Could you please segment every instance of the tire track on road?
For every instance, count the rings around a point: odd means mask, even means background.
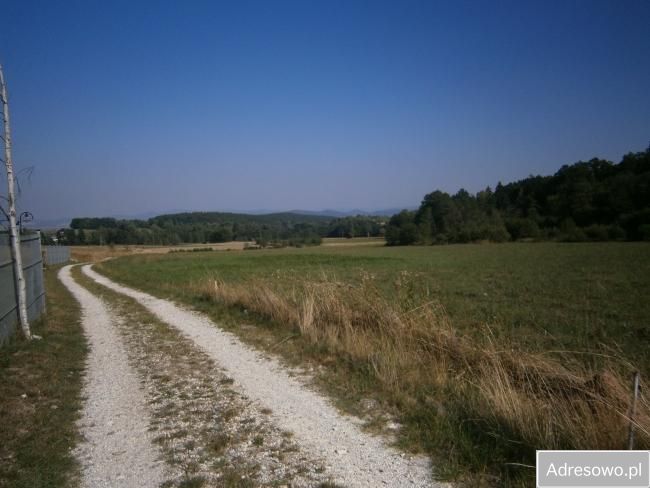
[[[72,266],[66,266],[58,272],[58,277],[82,306],[82,325],[90,346],[83,389],[84,405],[79,425],[83,440],[75,450],[75,454],[82,467],[82,486],[90,488],[104,487],[119,488],[146,488],[159,486],[165,480],[160,454],[151,442],[148,413],[144,401],[144,395],[139,385],[138,377],[129,365],[127,355],[119,335],[116,330],[111,315],[102,301],[74,281],[70,272]]]
[[[170,302],[118,284],[92,270],[89,264],[83,267],[84,274],[108,288],[133,298],[164,322],[179,330],[226,370],[245,394],[271,409],[273,421],[280,427],[293,432],[300,447],[312,456],[326,460],[328,470],[337,482],[353,487],[385,486],[400,487],[426,487],[449,486],[432,480],[430,463],[427,458],[406,456],[385,443],[383,439],[362,432],[360,419],[342,415],[322,396],[308,388],[296,378],[291,377],[285,368],[276,360],[266,358],[242,343],[237,337],[220,329],[207,317],[180,307]]]

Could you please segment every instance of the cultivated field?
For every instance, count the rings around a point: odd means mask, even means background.
[[[182,244],[171,246],[129,245],[97,246],[72,246],[71,250],[73,259],[79,262],[97,262],[109,258],[128,256],[132,255],[163,254],[182,252],[198,252],[206,250],[219,251],[240,251],[250,246],[255,246],[254,242],[231,241],[222,243],[192,244]],[[386,241],[382,238],[369,237],[371,238],[323,238],[322,247],[355,247],[384,246]]]
[[[225,251],[242,250],[248,245],[253,244],[239,241],[231,241],[233,242],[202,244],[183,244],[172,246],[119,245],[107,246],[75,246],[71,247],[71,258],[79,262],[97,262],[109,258],[119,257],[132,255],[153,254],[165,254],[173,252],[188,252],[201,251],[209,249],[213,251]]]
[[[400,420],[398,441],[409,448],[424,450],[439,458],[445,476],[453,477],[468,470],[480,480],[498,476],[499,484],[525,484],[533,474],[535,448],[623,448],[627,437],[631,371],[639,369],[645,379],[650,371],[649,337],[650,245],[641,243],[567,244],[552,243],[385,248],[372,242],[367,245],[334,245],[329,247],[216,253],[183,253],[129,256],[100,264],[98,269],[112,278],[161,296],[174,298],[208,312],[246,340],[284,356],[289,362],[314,364],[320,386],[331,392],[343,409],[366,414],[374,429],[385,429],[380,413],[388,411]],[[637,448],[648,448],[648,402],[643,396],[637,421]]]

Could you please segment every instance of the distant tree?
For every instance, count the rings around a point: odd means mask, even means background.
[[[410,222],[405,224],[401,227],[399,237],[399,241],[400,245],[408,245],[416,243],[419,239],[418,227],[412,222]]]
[[[391,218],[386,229],[386,237],[387,245],[391,246],[398,245],[406,245],[416,243],[419,237],[418,229],[415,223],[415,212],[404,210]]]
[[[431,244],[435,225],[433,219],[433,215],[432,210],[430,206],[426,206],[419,211],[416,216],[417,226],[418,224],[419,239],[422,243],[427,244]]]
[[[67,245],[73,245],[77,244],[76,232],[72,229],[61,229],[57,232],[57,236],[59,243]]]
[[[643,224],[639,226],[638,231],[638,232],[640,239],[646,241],[650,241],[650,224]]]
[[[540,234],[540,230],[537,224],[533,219],[527,218],[514,218],[506,221],[506,227],[508,232],[514,240],[530,238],[537,238]]]
[[[389,246],[395,246],[400,245],[400,231],[401,231],[400,227],[393,225],[388,225],[386,229],[385,236],[386,244]]]
[[[49,233],[43,231],[42,233],[41,231],[41,244],[44,245],[55,245],[56,243],[53,238],[53,235]]]

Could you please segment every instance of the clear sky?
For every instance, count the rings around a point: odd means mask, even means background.
[[[536,174],[551,174],[564,164],[599,156],[616,161],[626,152],[644,150],[650,141],[650,0],[450,1],[231,1],[51,1],[3,0],[0,27],[0,57],[9,85],[14,137],[14,157],[17,168],[35,167],[30,179],[23,178],[20,206],[40,219],[126,214],[177,209],[207,210],[387,208],[418,205],[424,194],[439,188],[452,193],[463,187],[470,191]]]

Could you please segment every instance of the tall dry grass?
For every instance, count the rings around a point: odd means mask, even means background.
[[[630,365],[615,357],[603,358],[598,370],[586,365],[576,353],[544,353],[519,350],[506,340],[496,338],[489,328],[471,336],[461,335],[453,328],[445,311],[435,299],[412,296],[407,280],[402,276],[397,281],[393,300],[387,298],[368,276],[357,287],[327,278],[318,281],[298,280],[288,287],[269,281],[256,280],[244,283],[226,283],[212,278],[195,284],[195,291],[207,298],[228,306],[240,306],[299,331],[305,339],[349,360],[366,365],[382,389],[394,398],[415,402],[420,401],[422,390],[439,392],[435,402],[444,406],[447,401],[456,408],[461,404],[467,418],[487,419],[490,425],[501,425],[504,434],[537,449],[625,449],[631,399]],[[637,449],[650,447],[650,409],[644,397],[638,407],[634,421],[637,433]]]

